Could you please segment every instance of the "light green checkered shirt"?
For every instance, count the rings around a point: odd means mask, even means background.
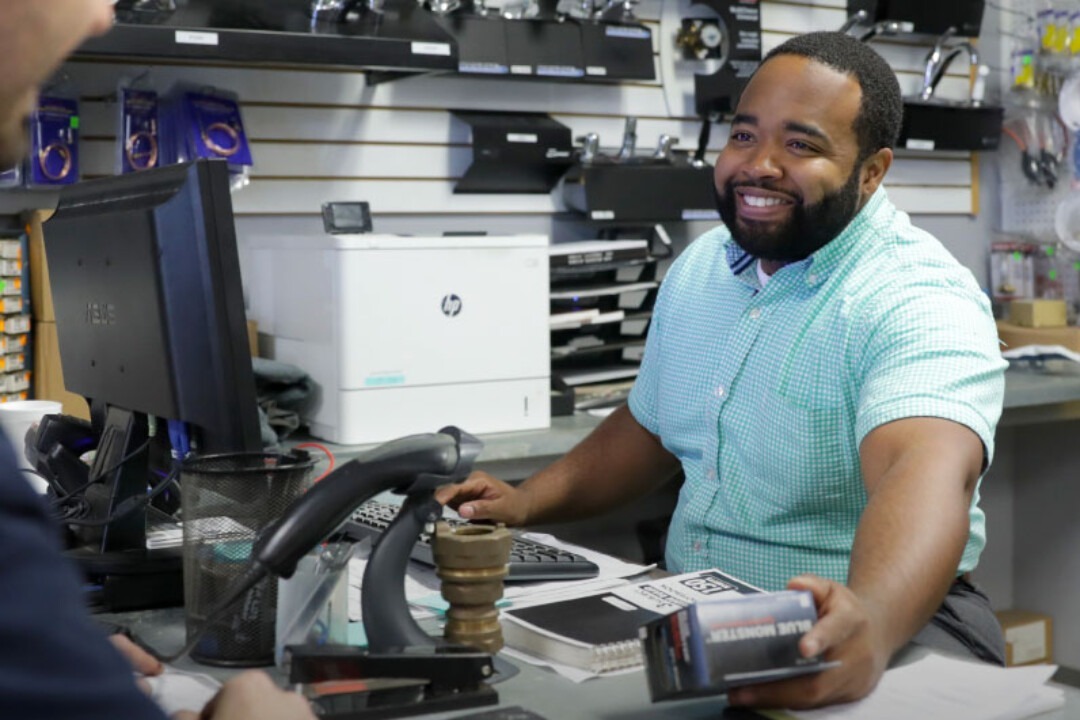
[[[792,576],[809,571],[845,583],[856,527],[867,500],[857,453],[862,439],[877,426],[908,416],[946,417],[970,428],[982,439],[989,462],[1004,392],[1004,368],[989,304],[974,279],[932,236],[912,226],[880,188],[841,235],[808,259],[781,268],[762,289],[753,260],[720,227],[700,237],[677,259],[664,281],[656,306],[641,372],[628,402],[635,418],[681,460],[686,477],[667,540],[667,567],[675,573],[717,567],[767,589],[782,589]],[[976,489],[970,512],[970,535],[957,573],[974,569],[985,542],[985,519]]]

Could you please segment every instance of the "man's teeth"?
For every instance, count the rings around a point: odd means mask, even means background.
[[[750,195],[744,195],[743,198],[746,204],[753,207],[766,207],[775,206],[781,204],[782,200],[778,198],[754,196]]]

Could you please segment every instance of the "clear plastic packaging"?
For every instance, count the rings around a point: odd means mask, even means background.
[[[342,543],[328,543],[301,559],[293,576],[287,580],[279,578],[274,659],[277,666],[283,666],[284,647],[291,645],[310,644],[314,645],[346,644],[348,639],[348,564],[354,553],[363,551],[362,544]]]
[[[131,173],[160,166],[161,156],[160,147],[162,142],[159,118],[159,100],[157,92],[151,88],[144,75],[132,80],[121,81],[117,95],[117,134],[115,168],[117,174]]]
[[[10,169],[0,172],[0,188],[17,187],[22,186],[23,178],[22,165],[18,164]]]

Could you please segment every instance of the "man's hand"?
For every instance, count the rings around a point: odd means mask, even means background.
[[[853,701],[864,697],[874,689],[887,666],[891,653],[880,631],[879,621],[856,595],[844,585],[815,576],[807,575],[791,579],[788,589],[811,591],[819,612],[818,622],[799,641],[800,652],[805,658],[823,654],[826,661],[841,661],[840,667],[818,673],[775,682],[737,688],[729,693],[728,700],[731,705],[746,705],[764,708],[806,708]]]
[[[275,686],[268,676],[260,671],[247,671],[226,682],[220,691],[206,706],[200,714],[184,711],[173,715],[174,720],[316,720],[306,699],[296,693],[285,691]]]
[[[161,674],[164,668],[160,661],[125,635],[119,634],[113,634],[109,638],[113,645],[128,662],[136,673],[145,676],[155,676]]]
[[[475,471],[462,483],[439,487],[435,493],[435,498],[444,505],[448,505],[468,520],[485,520],[504,523],[509,526],[519,526],[525,524],[528,518],[529,502],[528,492],[512,486],[482,471]]]
[[[128,637],[122,634],[114,634],[109,636],[110,641],[131,666],[135,673],[142,677],[137,677],[135,682],[142,692],[149,696],[153,694],[152,689],[145,677],[160,675],[164,670],[164,666],[160,661],[134,642]]]

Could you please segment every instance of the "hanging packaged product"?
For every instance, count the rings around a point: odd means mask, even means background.
[[[179,84],[170,91],[167,114],[169,123],[175,131],[173,148],[176,163],[200,159],[222,159],[228,162],[233,190],[248,184],[250,168],[254,162],[243,124],[238,97],[235,93],[200,86],[196,89]]]
[[[79,178],[78,136],[79,130],[78,101],[72,98],[42,95],[37,108],[31,119],[31,151],[29,185],[62,185],[75,183]]]
[[[119,124],[116,165],[118,173],[123,174],[154,168],[160,166],[159,103],[158,94],[151,89],[128,87],[121,87],[119,94]]]

